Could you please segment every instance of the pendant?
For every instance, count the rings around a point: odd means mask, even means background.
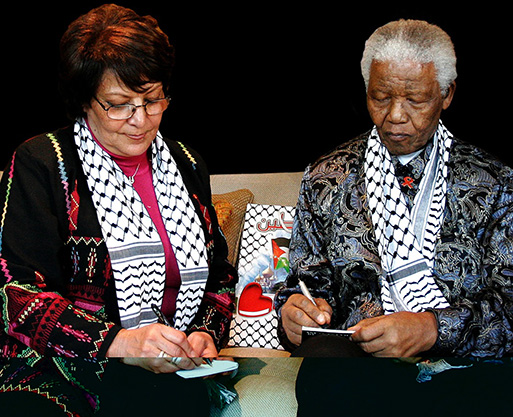
[[[132,176],[127,176],[127,178],[131,186],[132,184],[132,187],[135,181],[135,177],[139,169],[140,165],[140,163],[139,163],[136,169],[136,170]]]

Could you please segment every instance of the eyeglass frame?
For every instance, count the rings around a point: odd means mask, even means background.
[[[138,108],[143,107],[147,116],[155,116],[163,113],[167,108],[160,113],[154,114],[152,115],[148,114],[146,106],[155,102],[166,100],[169,106],[171,99],[170,95],[163,98],[149,101],[147,103],[139,105],[129,104],[123,104],[117,105],[111,104],[107,102],[111,106],[105,107],[96,96],[92,96],[96,101],[107,114],[107,115],[111,120],[115,120],[119,121],[124,120],[129,120],[136,112]],[[132,107],[132,112],[130,116],[126,118],[121,119],[117,119],[113,118],[109,115],[109,109],[114,108],[127,107]]]

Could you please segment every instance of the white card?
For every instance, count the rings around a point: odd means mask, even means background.
[[[331,334],[332,335],[338,335],[349,336],[356,332],[353,330],[345,330],[331,329],[327,329],[316,327],[314,327],[302,326],[302,331],[305,332],[309,333],[310,336],[316,335],[320,335],[324,334],[327,335]]]
[[[189,370],[180,370],[175,373],[185,379],[204,377],[216,374],[234,371],[238,369],[238,363],[234,361],[224,360],[214,360],[211,366],[207,364],[203,364],[196,368]]]

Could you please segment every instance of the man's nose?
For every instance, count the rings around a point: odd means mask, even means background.
[[[391,106],[389,114],[389,118],[391,122],[396,124],[405,123],[408,121],[408,115],[404,107],[404,103],[402,100],[398,99],[393,99],[395,100],[392,100]]]

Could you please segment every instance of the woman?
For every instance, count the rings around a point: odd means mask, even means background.
[[[152,398],[161,398],[168,413],[182,403],[194,415],[209,409],[201,382],[190,382],[175,376],[174,371],[198,367],[203,357],[212,358],[227,340],[236,276],[235,270],[226,262],[227,248],[210,201],[211,197],[207,170],[199,156],[185,145],[164,139],[157,130],[171,99],[167,96],[175,51],[153,17],[141,17],[129,9],[106,4],[73,21],[61,41],[60,84],[65,103],[74,123],[71,127],[31,139],[18,148],[2,180],[0,202],[2,209],[0,236],[0,286],[2,317],[0,343],[3,357],[22,357],[30,360],[9,360],[0,374],[0,397],[19,399],[17,410],[31,398],[50,399],[52,408],[79,415],[97,410],[128,415],[156,410]],[[153,307],[157,306],[173,326],[159,324]],[[103,395],[106,383],[117,395]],[[170,401],[163,391],[182,401]],[[121,363],[106,358],[123,358]]]

